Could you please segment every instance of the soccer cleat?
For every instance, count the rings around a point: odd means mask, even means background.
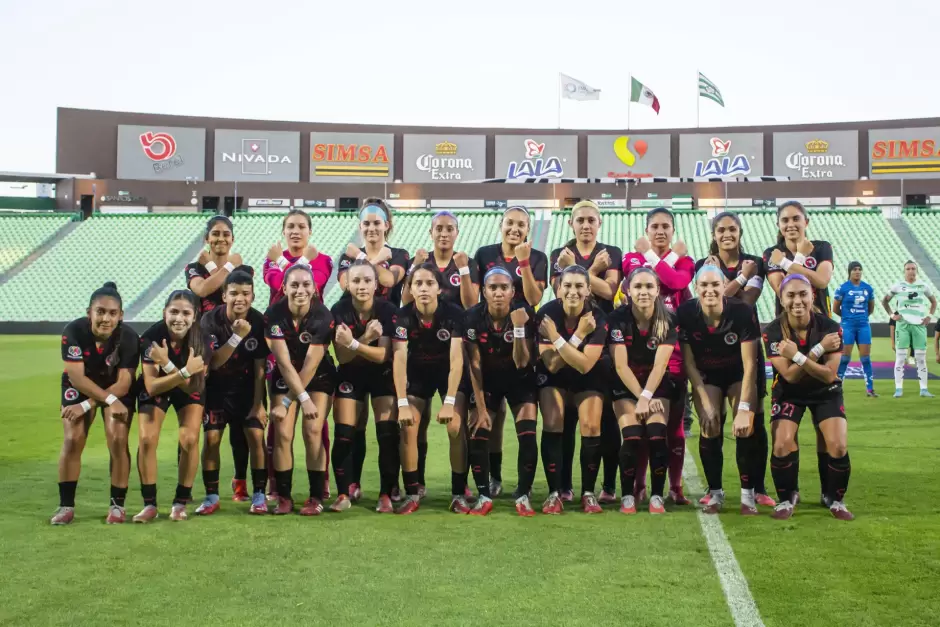
[[[757,492],[755,495],[755,501],[757,505],[769,507],[776,507],[776,502],[773,498],[766,494]]]
[[[787,501],[782,501],[777,504],[772,513],[771,517],[777,520],[787,520],[794,514],[794,505]]]
[[[558,515],[563,513],[563,502],[558,492],[551,493],[543,504],[542,512],[545,514]]]
[[[707,514],[719,514],[722,508],[725,500],[725,495],[722,489],[710,492],[709,499],[703,508],[703,512]]]
[[[340,494],[336,499],[331,505],[329,509],[333,512],[339,513],[347,510],[351,508],[352,504],[351,500],[348,496]]]
[[[170,516],[170,520],[176,522],[184,521],[188,520],[188,514],[186,510],[186,505],[183,503],[173,503],[171,509]]]
[[[309,497],[304,504],[298,513],[302,516],[319,516],[323,511],[323,506],[320,500],[313,497]]]
[[[203,502],[199,505],[195,511],[196,514],[202,516],[207,516],[213,514],[220,509],[220,504],[218,495],[207,495]]]
[[[400,487],[396,485],[392,490],[390,496],[390,500],[394,503],[399,503],[402,499],[402,495],[400,489]]]
[[[559,497],[562,502],[573,502],[573,490],[564,490],[559,493]]]
[[[615,489],[610,491],[608,491],[605,487],[602,491],[597,501],[602,504],[614,504],[618,502]]]
[[[900,388],[896,388],[893,398],[901,398],[903,395],[903,390]]]
[[[409,515],[417,511],[420,507],[420,498],[415,495],[406,495],[401,506],[397,509],[395,513],[401,515]]]
[[[665,514],[666,512],[664,504],[664,501],[662,496],[653,495],[650,499],[649,504],[649,513],[655,515]]]
[[[522,495],[515,500],[515,507],[517,514],[523,517],[534,517],[535,512],[531,505],[528,495]]]
[[[350,484],[348,489],[349,495],[349,500],[354,503],[358,502],[362,498],[362,494],[361,485],[357,483]]]
[[[266,500],[265,495],[261,490],[252,494],[252,502],[249,511],[250,514],[260,515],[267,514],[269,511]]]
[[[930,393],[927,389],[921,389],[920,392],[919,396],[923,398],[934,398],[934,395]]]
[[[123,524],[126,520],[126,513],[124,507],[119,506],[112,503],[112,504],[109,508],[108,515],[106,519],[106,524]]]
[[[133,523],[148,523],[158,518],[159,514],[155,505],[146,505],[139,513],[132,518]]]
[[[481,496],[477,501],[473,508],[469,512],[470,515],[479,516],[485,516],[491,512],[493,508],[493,502],[491,498],[483,496]]]
[[[877,398],[880,396],[872,389],[868,389],[866,392],[866,396],[869,397],[873,398]]]
[[[278,495],[277,501],[277,505],[274,511],[274,515],[284,515],[292,513],[294,509],[294,504],[292,499],[285,498]]]
[[[71,523],[74,518],[74,507],[59,506],[54,513],[50,520],[51,525],[66,525]]]
[[[692,502],[684,496],[682,487],[680,486],[675,489],[670,489],[668,495],[669,499],[672,500],[675,505],[688,505]]]
[[[625,495],[621,500],[620,513],[629,515],[636,513],[635,498],[631,495]]]
[[[759,511],[755,505],[742,502],[740,508],[740,512],[742,516],[754,516],[759,515]]]
[[[854,515],[848,511],[845,505],[842,501],[834,501],[830,507],[830,511],[834,517],[840,520],[847,521],[854,520]]]
[[[581,500],[582,511],[587,514],[595,514],[602,513],[603,511],[597,499],[593,493],[587,492],[582,495]]]
[[[758,515],[758,510],[756,504],[756,496],[753,489],[745,489],[741,488],[741,504],[740,509],[741,515],[748,516]]]
[[[477,499],[469,485],[466,485],[464,491],[464,497],[468,503],[474,503]]]
[[[457,495],[452,497],[449,508],[449,511],[459,514],[467,514],[471,512],[471,508],[467,502],[465,497],[461,495]]]
[[[427,495],[427,490],[425,485],[422,484],[418,486],[417,495],[419,499],[424,499]]]
[[[491,479],[489,487],[491,498],[495,498],[499,497],[502,493],[502,485],[501,481]]]
[[[247,488],[247,484],[246,480],[232,479],[232,489],[233,491],[232,500],[236,502],[245,502],[251,500]]]
[[[703,506],[707,504],[710,498],[710,493],[706,493],[699,499],[698,503]]]
[[[799,492],[795,490],[791,492],[790,502],[794,507],[800,503],[801,499]]]
[[[377,504],[375,512],[380,513],[394,513],[394,507],[393,509],[392,501],[388,495],[380,495]]]

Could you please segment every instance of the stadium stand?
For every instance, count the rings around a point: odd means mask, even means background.
[[[940,270],[940,211],[934,210],[906,210],[902,215],[902,219],[906,222],[921,246],[926,252],[936,267]]]
[[[0,220],[1,227],[0,232],[0,273],[6,272],[28,256],[34,250],[46,242],[60,229],[73,219],[72,214],[34,215],[15,214],[3,216]]]

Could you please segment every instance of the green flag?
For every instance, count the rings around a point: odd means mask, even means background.
[[[724,108],[724,102],[721,94],[716,85],[712,82],[699,71],[699,91],[700,97],[709,98]]]

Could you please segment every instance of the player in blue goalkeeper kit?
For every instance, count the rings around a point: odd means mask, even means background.
[[[873,374],[870,356],[872,337],[869,319],[875,308],[874,288],[862,281],[862,265],[856,260],[848,265],[848,280],[837,289],[834,295],[834,313],[841,316],[844,347],[838,370],[839,379],[844,379],[845,372],[851,360],[854,347],[857,343],[866,382],[867,396],[876,397],[873,387]]]

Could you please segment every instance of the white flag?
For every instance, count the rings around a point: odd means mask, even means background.
[[[561,73],[559,73],[559,77],[560,97],[563,98],[581,101],[592,100],[598,100],[600,95],[600,90],[589,86],[583,82]]]

